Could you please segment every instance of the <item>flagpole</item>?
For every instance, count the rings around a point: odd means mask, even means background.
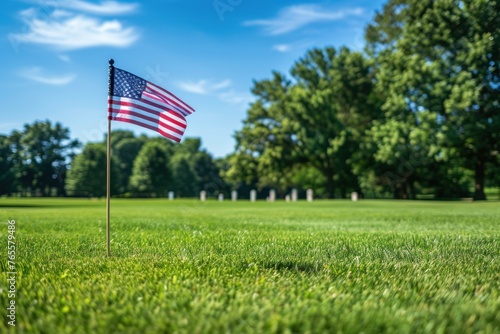
[[[111,102],[112,101],[108,100],[108,124],[107,147],[107,156],[106,189],[107,187],[106,196],[106,233],[107,253],[108,258],[111,256],[110,247],[110,185],[111,157],[110,159],[111,151]],[[114,93],[114,59],[109,59],[109,68],[108,91],[108,99],[111,99]]]

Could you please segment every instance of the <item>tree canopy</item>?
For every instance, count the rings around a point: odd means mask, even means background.
[[[356,150],[365,130],[377,116],[379,109],[376,97],[373,93],[373,72],[367,59],[360,52],[352,52],[345,48],[338,50],[328,47],[323,50],[314,48],[295,64],[290,71],[291,79],[280,73],[273,73],[272,79],[255,82],[253,92],[257,99],[251,106],[243,128],[236,133],[237,146],[235,155],[231,158],[232,166],[228,173],[233,178],[259,179],[260,186],[272,186],[282,189],[292,185],[293,175],[303,168],[313,168],[323,177],[325,191],[329,197],[333,197],[337,190],[343,197],[348,190],[358,190],[359,186],[352,172],[352,156]]]
[[[402,135],[400,142],[404,142],[414,151],[431,159],[437,164],[458,165],[474,173],[474,198],[478,200],[485,199],[484,186],[488,164],[498,164],[500,121],[499,103],[500,87],[500,2],[485,0],[454,1],[412,0],[390,0],[382,13],[377,14],[375,22],[367,28],[368,49],[377,61],[377,83],[381,91],[385,92],[383,110],[392,124],[383,123],[378,125],[383,137],[395,132]],[[395,152],[394,147],[389,147],[388,151]]]

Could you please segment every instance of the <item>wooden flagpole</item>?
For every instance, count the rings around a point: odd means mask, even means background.
[[[106,189],[107,187],[106,196],[106,233],[107,253],[108,258],[111,256],[110,247],[110,191],[111,193],[110,186],[111,157],[110,159],[111,151],[111,104],[108,100],[108,124],[107,147],[107,156]],[[111,99],[114,93],[114,60],[109,58],[109,69],[108,92],[108,99]]]

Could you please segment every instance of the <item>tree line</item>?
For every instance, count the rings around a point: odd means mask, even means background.
[[[0,195],[35,196],[57,196],[102,197],[106,195],[106,137],[100,142],[86,143],[83,147],[79,141],[70,139],[69,130],[59,123],[53,124],[47,120],[25,125],[22,131],[15,130],[8,136],[0,136]],[[201,140],[197,138],[187,138],[180,144],[175,144],[164,138],[156,137],[152,138],[145,135],[135,136],[132,131],[116,130],[111,133],[111,192],[113,196],[136,197],[165,197],[169,191],[174,191],[177,196],[186,197],[198,196],[200,190],[210,190],[214,195],[220,191],[227,191],[227,186],[219,176],[220,172],[219,161],[202,148]]]
[[[162,197],[170,190],[183,197],[197,196],[200,190],[208,190],[209,194],[237,189],[245,198],[251,189],[259,189],[263,198],[271,187],[282,196],[294,188],[301,190],[313,188],[317,197],[344,198],[353,190],[366,197],[415,198],[428,195],[437,198],[472,197],[476,200],[486,200],[485,187],[500,187],[500,0],[389,0],[366,28],[366,46],[363,52],[331,47],[310,50],[292,66],[289,75],[273,71],[270,78],[253,82],[254,102],[250,104],[242,128],[235,133],[236,150],[225,158],[215,159],[202,147],[199,139],[187,138],[180,145],[161,138],[137,137],[128,131],[114,131],[112,135],[112,193],[116,196],[137,196]],[[0,194],[75,196],[105,196],[105,141],[82,145],[70,138],[68,129],[48,121],[37,121],[0,138]]]
[[[345,197],[352,190],[368,196],[388,194],[395,198],[415,198],[423,194],[432,194],[437,198],[472,197],[477,200],[486,200],[485,186],[498,187],[500,183],[500,1],[482,0],[390,0],[367,27],[365,52],[354,52],[345,47],[337,49],[331,47],[310,50],[292,66],[289,76],[274,71],[269,79],[254,82],[252,91],[257,100],[251,104],[242,129],[236,133],[237,151],[229,157],[230,167],[226,176],[235,181],[242,180],[262,186],[271,186],[286,192],[290,185],[315,188],[326,197]]]

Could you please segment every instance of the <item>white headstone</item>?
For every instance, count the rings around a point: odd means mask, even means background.
[[[358,201],[358,193],[356,192],[352,192],[351,195],[351,200],[354,201]]]
[[[295,202],[298,200],[298,193],[297,189],[293,188],[295,189],[292,189],[291,195],[291,199],[294,203]]]
[[[231,200],[233,201],[237,201],[238,195],[237,191],[235,190],[234,189],[231,193]]]
[[[270,202],[274,202],[276,198],[276,193],[274,189],[271,189],[269,193],[269,200]]]
[[[288,193],[285,197],[285,201],[288,202],[290,202],[290,196]]]
[[[251,202],[255,202],[256,200],[256,194],[257,196],[256,190],[251,190],[250,193],[250,200]]]
[[[173,191],[169,191],[168,194],[168,196],[169,200],[173,200],[174,198],[174,192]]]
[[[308,202],[312,202],[313,200],[313,190],[311,189],[307,189],[306,194],[307,200]]]
[[[203,190],[201,191],[200,192],[200,199],[202,202],[206,201],[206,192],[207,191]]]
[[[218,201],[223,201],[224,199],[224,194],[220,193],[219,193],[218,197]]]

